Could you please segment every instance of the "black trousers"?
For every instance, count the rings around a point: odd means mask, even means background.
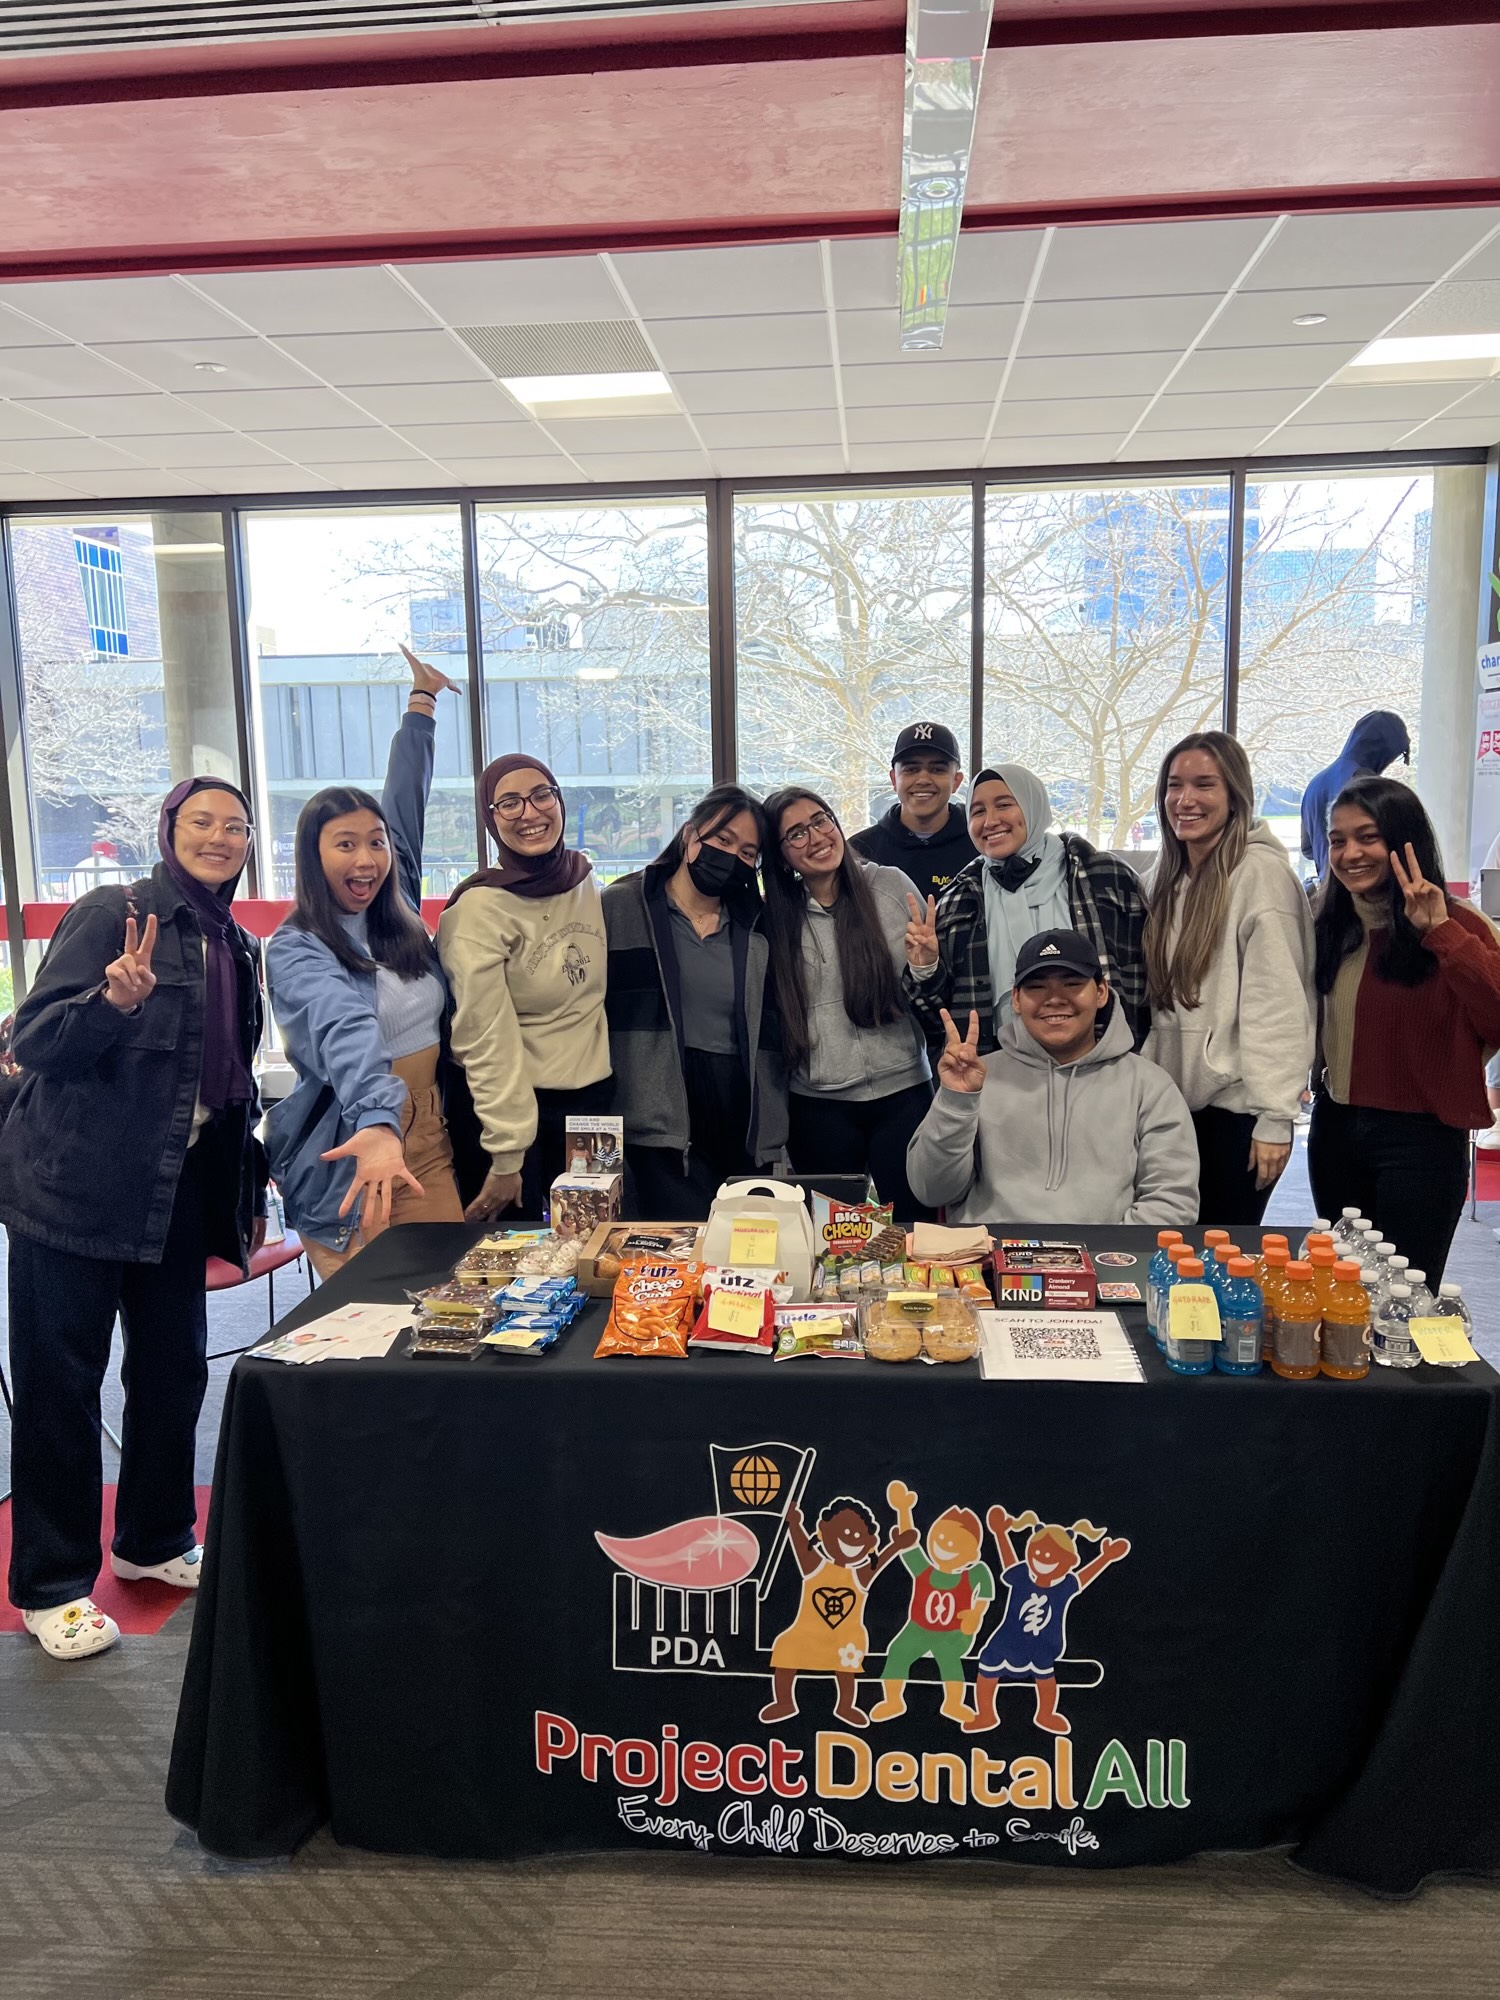
[[[607,1078],[575,1089],[537,1088],[535,1092],[538,1120],[536,1135],[522,1162],[522,1190],[519,1204],[500,1219],[501,1227],[519,1221],[540,1222],[547,1207],[552,1183],[564,1170],[567,1116],[601,1114],[609,1110],[613,1089],[613,1078]]]
[[[1435,1288],[1441,1279],[1468,1188],[1468,1135],[1429,1115],[1341,1105],[1320,1088],[1314,1101],[1308,1145],[1309,1178],[1318,1214],[1336,1219],[1344,1206],[1356,1206]]]
[[[684,1053],[684,1078],[690,1110],[690,1145],[686,1166],[678,1149],[634,1144],[626,1147],[629,1176],[627,1212],[637,1220],[705,1220],[720,1185],[726,1180],[753,1174],[756,1166],[744,1147],[750,1112],[749,1084],[738,1056],[688,1049]]]
[[[907,1145],[932,1103],[932,1085],[929,1080],[877,1099],[856,1101],[791,1094],[789,1150],[796,1173],[805,1176],[827,1173],[869,1173],[880,1201],[892,1203],[896,1222],[904,1224],[935,1220],[935,1211],[917,1202],[906,1176]]]
[[[1210,1227],[1260,1224],[1276,1183],[1257,1190],[1255,1171],[1248,1166],[1255,1115],[1235,1113],[1212,1106],[1192,1113],[1199,1158],[1199,1223]]]
[[[188,1151],[160,1264],[99,1260],[50,1249],[13,1230],[9,1237],[9,1333],[14,1395],[11,1602],[20,1609],[48,1610],[89,1595],[99,1571],[102,1488],[100,1397],[117,1312],[123,1325],[125,1402],[113,1548],[127,1561],[147,1566],[178,1556],[195,1544],[194,1464],[196,1427],[207,1383],[205,1283],[205,1147],[203,1142]]]

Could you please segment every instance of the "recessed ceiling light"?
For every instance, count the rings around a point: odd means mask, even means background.
[[[201,362],[194,364],[196,372],[205,372],[217,374],[228,372],[227,364],[222,364],[210,362]]]
[[[1452,361],[1500,359],[1500,332],[1433,336],[1414,336],[1379,339],[1371,343],[1350,363],[1349,367],[1382,367]]]
[[[1292,322],[1295,327],[1304,328],[1325,324],[1328,316],[1322,313],[1311,312],[1295,316]]]
[[[632,415],[675,412],[679,406],[667,377],[657,370],[633,372],[500,378],[503,387],[536,417]]]

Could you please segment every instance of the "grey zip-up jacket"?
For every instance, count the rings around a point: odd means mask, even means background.
[[[931,1078],[924,1034],[911,1014],[873,1028],[858,1028],[847,1015],[837,949],[835,910],[825,909],[808,895],[802,938],[802,960],[807,999],[810,1048],[806,1069],[792,1075],[789,1086],[794,1094],[860,1102],[883,1098]],[[864,870],[898,980],[905,967],[905,933],[910,917],[907,896],[916,894],[915,884],[900,869],[876,864],[860,857],[856,863]]]
[[[949,1222],[1178,1225],[1195,1221],[1198,1205],[1197,1148],[1191,1118],[1181,1093],[1161,1067],[1133,1053],[1131,1032],[1121,1009],[1112,1003],[1108,1024],[1092,1052],[1071,1065],[1059,1065],[1015,1017],[1005,1025],[998,1050],[983,1058],[987,1075],[981,1092],[963,1093],[942,1087],[909,1145],[906,1169],[918,1200],[945,1208]]]

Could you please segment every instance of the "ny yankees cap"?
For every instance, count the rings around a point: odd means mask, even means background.
[[[1105,975],[1096,951],[1086,938],[1072,930],[1055,929],[1040,933],[1026,940],[1017,954],[1013,978],[1016,986],[1055,969],[1064,969],[1078,973],[1095,981],[1103,981]]]
[[[957,741],[952,731],[942,724],[930,722],[915,722],[904,727],[897,737],[891,760],[893,766],[899,763],[903,757],[920,753],[940,755],[957,766],[961,761]]]

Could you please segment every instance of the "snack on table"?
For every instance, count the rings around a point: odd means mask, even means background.
[[[864,1348],[868,1358],[886,1361],[903,1361],[921,1358],[931,1362],[955,1362],[973,1358],[979,1351],[979,1326],[973,1310],[967,1301],[954,1292],[911,1291],[891,1293],[885,1299],[868,1302],[862,1310]]]
[[[814,1191],[811,1197],[817,1258],[813,1290],[820,1297],[834,1291],[847,1298],[878,1284],[898,1281],[906,1247],[904,1232],[893,1224],[891,1204],[839,1202]]]
[[[774,1341],[774,1291],[771,1276],[765,1268],[709,1266],[701,1272],[703,1302],[690,1337],[690,1345],[751,1352],[770,1351]],[[748,1333],[732,1332],[713,1324],[715,1295],[732,1296],[758,1311],[756,1330]]]
[[[410,1353],[413,1357],[468,1359],[477,1351],[486,1322],[476,1320],[460,1325],[436,1321],[423,1316],[416,1321]]]
[[[698,1264],[677,1260],[633,1260],[625,1264],[615,1287],[609,1317],[595,1353],[596,1357],[620,1354],[650,1357],[685,1358],[694,1317],[699,1270]]]
[[[561,1175],[552,1183],[549,1199],[549,1212],[553,1230],[561,1239],[586,1240],[600,1224],[617,1219],[622,1203],[623,1177],[619,1172],[606,1176]]]
[[[579,1244],[574,1240],[550,1236],[523,1251],[516,1264],[517,1274],[540,1275],[570,1275],[576,1271],[579,1259]]]
[[[774,1360],[778,1362],[794,1358],[860,1359],[863,1353],[856,1306],[831,1302],[827,1303],[777,1307],[774,1314],[775,1340]]]
[[[517,1269],[522,1256],[532,1252],[549,1240],[549,1232],[539,1228],[492,1232],[471,1248],[456,1266],[455,1276],[462,1280],[479,1281],[509,1276]]]
[[[922,1331],[913,1320],[882,1318],[867,1322],[863,1345],[866,1357],[875,1361],[900,1362],[915,1360],[922,1352]]]

